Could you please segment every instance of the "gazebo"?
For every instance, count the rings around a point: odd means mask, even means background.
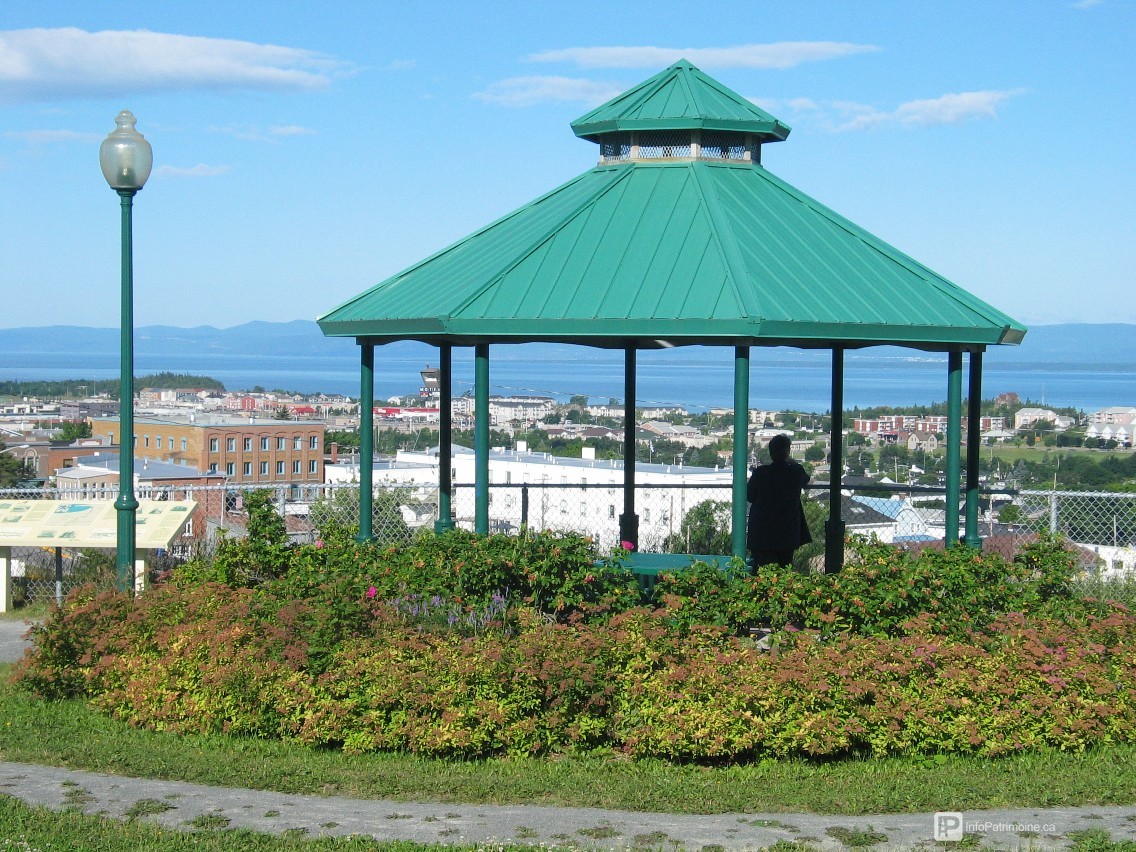
[[[637,545],[634,436],[637,350],[688,345],[730,346],[734,348],[732,517],[732,555],[744,558],[750,368],[750,348],[758,345],[830,349],[832,426],[825,570],[840,570],[845,528],[840,515],[844,351],[886,344],[945,354],[948,413],[946,484],[948,495],[957,495],[962,485],[961,450],[963,354],[969,358],[968,454],[965,475],[965,541],[978,546],[978,427],[983,352],[989,345],[1020,343],[1025,327],[768,172],[761,164],[761,146],[787,139],[791,128],[683,60],[574,121],[575,135],[600,145],[596,167],[341,305],[317,320],[325,335],[354,337],[360,346],[362,458],[372,457],[374,347],[402,339],[438,345],[441,395],[438,531],[451,527],[451,348],[475,347],[475,532],[489,531],[489,345],[549,341],[624,351],[624,476],[621,538]],[[371,465],[361,465],[360,538],[371,538]],[[947,511],[946,541],[959,540],[959,513]]]

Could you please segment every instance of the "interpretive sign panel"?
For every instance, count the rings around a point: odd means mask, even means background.
[[[0,500],[0,546],[35,546],[81,548],[114,548],[117,540],[117,511],[111,501]],[[167,548],[172,540],[182,532],[197,506],[196,501],[165,501],[141,500],[136,511],[136,547],[141,550]]]

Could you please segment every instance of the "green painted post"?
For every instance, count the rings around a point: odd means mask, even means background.
[[[452,472],[452,345],[443,343],[439,349],[439,389],[440,393],[439,450],[439,509],[438,518],[435,523],[435,533],[441,533],[454,528],[454,522],[452,516],[452,495],[453,491]]]
[[[120,423],[119,490],[115,505],[117,515],[116,584],[119,591],[132,592],[134,587],[136,542],[136,513],[139,504],[134,494],[133,326],[132,213],[132,201],[137,190],[117,189],[121,202],[121,303],[120,326],[120,391],[119,395]]]
[[[734,375],[733,471],[732,488],[732,555],[744,560],[746,555],[746,493],[749,453],[748,448],[750,359],[749,346],[735,346]]]
[[[948,367],[948,408],[946,473],[945,546],[949,547],[957,545],[959,541],[959,523],[958,500],[960,489],[961,398],[962,394],[962,352],[957,350],[949,352]]]
[[[624,456],[623,487],[624,499],[623,512],[619,518],[620,540],[631,544],[633,550],[638,550],[638,517],[635,511],[635,442],[636,367],[636,348],[632,345],[625,348],[624,383]]]
[[[486,535],[489,531],[489,356],[489,344],[477,344],[475,348],[475,534]]]
[[[836,573],[842,570],[846,525],[841,516],[842,502],[842,477],[843,461],[842,438],[842,420],[844,388],[844,349],[835,346],[832,351],[830,412],[832,421],[830,432],[831,447],[829,472],[829,515],[825,525],[825,573]]]
[[[982,353],[974,350],[969,357],[968,406],[968,424],[966,470],[965,521],[965,535],[964,540],[967,546],[976,549],[981,549],[982,541],[980,534],[978,516],[980,493],[980,474],[979,467],[981,451],[981,391]]]
[[[373,539],[373,466],[374,444],[374,345],[360,339],[360,414],[359,517],[358,541],[365,542]]]

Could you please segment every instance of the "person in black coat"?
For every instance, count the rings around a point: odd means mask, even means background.
[[[784,434],[773,437],[768,446],[771,464],[752,468],[747,487],[747,498],[750,504],[747,543],[752,555],[754,567],[771,564],[791,566],[794,551],[799,547],[812,541],[804,515],[801,499],[802,491],[809,482],[809,477],[801,465],[790,459],[791,440]]]

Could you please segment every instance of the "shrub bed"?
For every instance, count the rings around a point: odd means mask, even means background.
[[[1041,540],[1013,562],[961,548],[907,555],[871,542],[851,542],[854,557],[841,575],[803,575],[765,569],[750,577],[736,565],[724,573],[701,564],[660,578],[654,599],[643,602],[620,553],[598,560],[587,539],[547,533],[518,538],[451,533],[418,537],[403,545],[359,544],[345,534],[305,547],[287,548],[268,524],[227,545],[216,561],[189,565],[135,601],[121,594],[80,590],[33,632],[36,647],[14,674],[20,686],[49,698],[79,697],[121,720],[158,730],[277,738],[354,752],[387,750],[460,757],[615,749],[637,758],[713,761],[799,756],[971,753],[1001,755],[1032,748],[1086,749],[1095,743],[1136,742],[1136,619],[1118,605],[1083,599],[1071,591],[1075,563],[1057,541]],[[757,648],[744,629],[762,621],[775,629],[771,651]]]

